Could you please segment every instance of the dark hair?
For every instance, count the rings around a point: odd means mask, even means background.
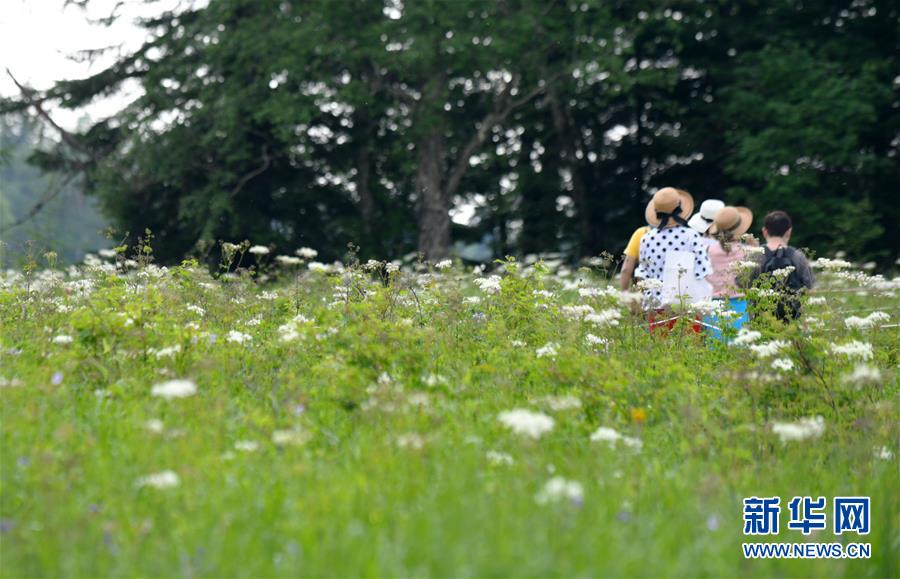
[[[734,240],[733,235],[729,232],[718,232],[714,237],[718,240],[719,244],[722,249],[726,254],[730,254],[733,248],[732,244]]]
[[[792,228],[792,221],[789,215],[783,211],[772,211],[765,216],[764,223],[764,227],[767,231],[769,235],[779,237],[784,235],[788,230]]]

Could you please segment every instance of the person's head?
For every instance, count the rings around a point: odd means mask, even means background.
[[[699,211],[688,220],[688,226],[702,235],[708,235],[713,224],[717,213],[725,207],[725,203],[717,199],[707,199],[701,203]]]
[[[659,228],[672,227],[682,225],[687,225],[687,219],[693,211],[694,204],[693,197],[686,191],[670,187],[664,187],[656,192],[648,204],[645,211],[645,218],[650,226]]]
[[[783,238],[786,242],[790,238],[792,231],[792,221],[789,215],[783,211],[772,211],[765,216],[763,227],[763,234],[766,239],[773,237]]]
[[[742,207],[727,206],[719,210],[716,215],[710,228],[710,234],[719,241],[720,245],[727,253],[731,253],[731,243],[738,241],[749,230],[752,223],[753,217],[752,211],[746,207]]]

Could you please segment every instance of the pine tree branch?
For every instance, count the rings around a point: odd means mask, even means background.
[[[62,181],[49,187],[38,202],[29,209],[23,216],[7,226],[2,228],[0,232],[5,233],[24,224],[33,218],[49,203],[61,194],[72,180],[77,176],[77,172],[70,172],[64,177]]]
[[[8,67],[6,71],[8,75],[19,90],[28,105],[35,109],[36,113],[45,121],[58,132],[65,143],[74,149],[93,157],[91,150],[77,140],[76,136],[63,128],[57,123],[52,118],[43,108],[44,99],[37,96],[37,91],[21,84],[12,73]]]
[[[267,170],[271,164],[271,158],[268,152],[268,147],[263,145],[262,152],[262,164],[257,168],[241,177],[236,186],[230,191],[230,197],[236,196],[243,188],[247,183]]]

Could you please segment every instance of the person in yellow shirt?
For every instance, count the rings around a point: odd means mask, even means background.
[[[620,287],[622,291],[627,291],[630,287],[633,280],[633,275],[639,260],[640,246],[643,236],[650,230],[650,226],[642,226],[634,231],[624,251],[625,258],[623,262],[620,278]]]

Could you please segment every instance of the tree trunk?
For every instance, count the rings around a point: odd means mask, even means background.
[[[449,255],[450,241],[450,200],[442,185],[444,150],[444,138],[439,126],[418,143],[416,186],[418,201],[418,248],[427,260],[441,259]]]
[[[572,191],[576,212],[578,239],[578,250],[579,256],[587,255],[592,249],[592,235],[590,209],[588,205],[588,197],[585,184],[580,172],[576,155],[577,139],[567,112],[560,101],[555,88],[551,87],[548,94],[555,129],[558,136],[563,166],[569,170],[572,180]]]
[[[360,108],[355,115],[354,125],[359,127],[363,140],[356,151],[356,166],[357,172],[355,180],[357,194],[359,198],[359,210],[362,223],[363,243],[365,247],[363,249],[377,254],[382,248],[376,239],[374,228],[375,212],[375,204],[370,185],[371,173],[371,159],[370,150],[371,144],[370,133],[371,127],[367,108]]]
[[[429,260],[441,259],[449,255],[450,241],[450,197],[444,185],[445,148],[443,101],[443,93],[446,81],[443,74],[438,74],[430,79],[423,90],[419,122],[423,129],[421,136],[417,143],[417,166],[415,183],[418,207],[417,225],[418,233],[417,240],[418,250]]]

